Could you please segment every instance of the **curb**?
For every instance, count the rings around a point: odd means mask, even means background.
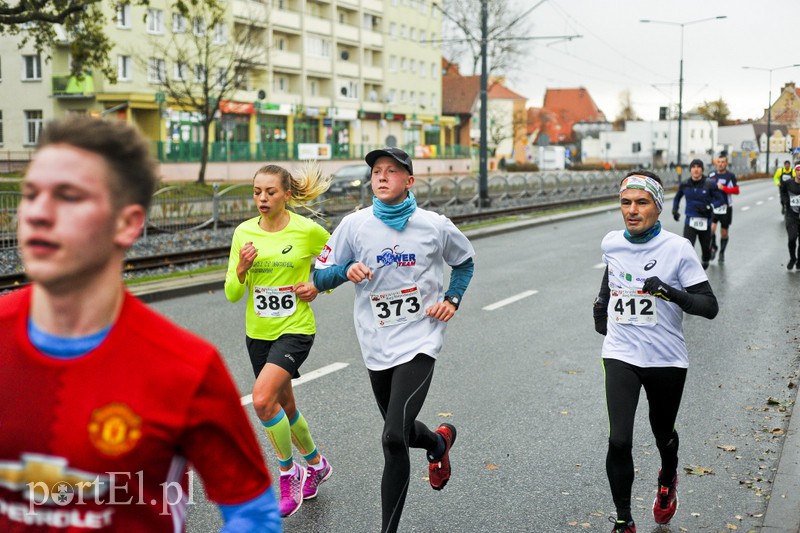
[[[800,533],[800,499],[798,495],[800,491],[800,451],[800,416],[793,418],[797,397],[796,392],[786,437],[784,441],[766,510],[761,533]]]

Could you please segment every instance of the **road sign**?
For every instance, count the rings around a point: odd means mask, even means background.
[[[166,100],[166,96],[164,92],[155,92],[155,102],[161,104],[159,103],[164,103]]]

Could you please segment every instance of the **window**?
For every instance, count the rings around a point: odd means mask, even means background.
[[[228,39],[228,31],[227,26],[222,23],[219,23],[214,26],[213,35],[213,42],[216,44],[226,44]]]
[[[431,46],[434,48],[436,48],[438,44],[436,38],[436,34],[434,33],[432,33],[430,39]]]
[[[426,77],[426,67],[423,61],[420,61],[419,66],[419,70],[418,70],[420,78],[421,77]]]
[[[119,4],[116,9],[117,27],[129,29],[131,26],[131,4]]]
[[[163,11],[159,9],[149,8],[146,19],[147,21],[147,29],[148,33],[157,34],[164,34],[164,24]]]
[[[172,29],[173,33],[185,33],[187,25],[187,20],[182,14],[178,13],[172,13]]]
[[[426,7],[426,1],[424,0],[419,0],[419,13],[423,15],[425,14],[427,8]]]
[[[416,92],[414,91],[410,91],[409,96],[410,103],[412,104],[412,105],[417,103]]]
[[[163,59],[155,58],[149,58],[148,65],[148,69],[147,78],[148,82],[153,83],[162,83],[165,79],[165,62]]]
[[[437,102],[436,95],[435,93],[431,93],[430,104],[431,108],[434,108],[434,110],[437,106]]]
[[[410,38],[412,41],[416,41],[417,39],[417,33],[416,28],[412,28],[414,27],[410,28]]]
[[[274,79],[274,92],[284,93],[288,92],[288,79],[283,76],[279,76]]]
[[[4,142],[3,122],[3,114],[1,110],[0,113],[0,144],[1,146]]]
[[[400,28],[400,36],[402,39],[406,39],[407,37],[407,28],[405,25],[401,25]]]
[[[318,96],[318,86],[317,81],[313,80],[309,80],[309,95],[312,96]]]
[[[216,74],[216,79],[217,87],[221,89],[225,88],[228,83],[227,70],[222,67],[218,67]]]
[[[400,70],[401,72],[405,72],[407,68],[406,63],[406,58],[404,57],[402,57],[400,61]]]
[[[401,104],[406,102],[406,92],[405,90],[401,90],[400,93],[399,103],[401,103]]]
[[[194,35],[199,36],[204,36],[206,31],[206,27],[204,19],[201,17],[195,17],[193,20],[193,31]]]
[[[394,39],[397,37],[397,28],[396,23],[393,22],[389,24],[389,33],[391,38]]]
[[[41,110],[24,110],[25,120],[25,140],[24,144],[31,145],[35,145],[38,141],[39,136],[41,132],[43,124],[43,114]]]
[[[388,94],[388,102],[390,103],[394,103],[396,99],[396,90],[391,88]]]
[[[22,80],[41,80],[42,75],[41,68],[41,57],[36,53],[35,55],[23,55],[23,65]]]
[[[433,79],[437,79],[438,73],[437,63],[431,63],[431,78]]]
[[[276,37],[275,40],[275,48],[282,51],[286,50],[286,39],[283,37]]]
[[[425,46],[427,43],[426,41],[427,35],[425,30],[420,30],[419,39],[421,45]]]
[[[393,55],[390,56],[389,66],[390,72],[396,72],[397,70],[397,57]]]
[[[131,56],[124,55],[120,55],[118,58],[118,62],[117,77],[118,81],[131,81],[132,77],[132,60]]]
[[[185,62],[177,61],[173,66],[173,79],[179,81],[186,81],[187,65]]]
[[[194,77],[196,82],[203,82],[206,80],[207,72],[205,66],[200,64],[196,64],[194,70]]]
[[[411,73],[416,73],[417,71],[417,67],[416,60],[414,59],[410,59],[409,64],[409,69]]]
[[[341,97],[349,99],[358,99],[358,89],[359,85],[357,81],[351,80],[342,80],[339,84],[340,88],[339,92]]]
[[[311,55],[329,58],[331,55],[331,45],[330,41],[316,37],[306,36],[306,54]]]

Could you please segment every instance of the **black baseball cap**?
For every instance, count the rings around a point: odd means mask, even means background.
[[[690,168],[694,166],[698,166],[702,169],[704,169],[704,164],[702,160],[698,159],[693,159],[690,164]]]
[[[378,158],[385,156],[393,158],[405,168],[407,169],[410,175],[414,175],[411,158],[406,152],[398,148],[392,147],[388,147],[371,151],[365,157],[366,163],[372,168]]]

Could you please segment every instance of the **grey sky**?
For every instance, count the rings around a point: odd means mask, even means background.
[[[644,119],[657,119],[659,106],[677,105],[681,42],[681,26],[641,23],[640,18],[682,23],[724,15],[726,19],[684,25],[684,80],[683,103],[684,112],[703,102],[722,98],[728,103],[733,119],[760,118],[769,100],[769,71],[745,70],[742,66],[773,68],[800,63],[800,3],[796,0],[706,0],[547,0],[526,17],[530,36],[581,34],[582,38],[567,42],[527,41],[528,58],[518,71],[509,75],[508,86],[528,98],[528,106],[541,106],[546,88],[586,87],[604,113],[613,120],[620,108],[619,95],[629,89],[636,112]],[[783,85],[791,80],[800,83],[800,67],[772,71],[772,101],[776,99]],[[521,14],[540,0],[515,0]]]

